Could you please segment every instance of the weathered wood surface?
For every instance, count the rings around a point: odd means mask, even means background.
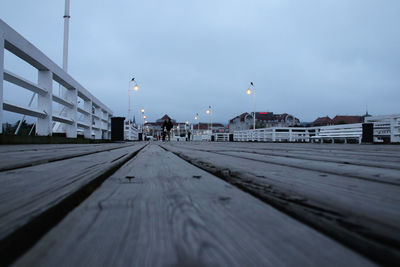
[[[120,148],[126,146],[132,146],[132,143],[120,144],[81,144],[45,145],[6,145],[0,146],[0,171],[9,170],[18,168],[31,166],[44,163],[67,159],[111,150]]]
[[[295,144],[296,156],[292,157],[293,144],[255,144],[209,143],[168,143],[163,147],[172,151],[194,164],[211,172],[273,204],[283,211],[288,213],[327,233],[363,253],[370,256],[379,261],[389,264],[400,260],[400,188],[398,184],[400,176],[400,171],[394,168],[376,167],[368,167],[384,162],[389,154],[393,157],[390,162],[396,162],[400,156],[400,146],[390,146],[388,150],[377,150],[375,146],[342,145],[343,151],[337,145],[332,153],[327,146],[303,145]],[[365,154],[369,155],[363,159],[363,165],[335,163],[336,160],[341,160],[353,157],[353,162],[358,162],[358,156]],[[301,155],[315,157],[314,153],[330,160],[327,161],[313,160]],[[271,155],[270,151],[280,151],[278,155]]]
[[[102,152],[93,153],[86,155],[24,168],[20,168],[8,171],[0,171],[0,247],[1,255],[4,259],[3,253],[10,254],[9,250],[14,246],[19,247],[15,242],[17,240],[28,231],[40,231],[40,224],[48,224],[47,220],[52,220],[51,216],[55,217],[59,216],[59,211],[53,209],[59,205],[63,205],[61,209],[67,208],[63,202],[73,194],[78,194],[83,195],[79,191],[96,179],[118,167],[130,158],[137,151],[146,144],[136,143],[137,144],[127,146],[121,143],[118,150],[115,144],[112,146],[106,145],[107,150]],[[105,149],[98,147],[90,148],[83,146],[85,153],[88,151],[101,151]],[[47,157],[58,156],[53,154],[55,149],[49,149]],[[74,146],[75,154],[79,153],[79,146]],[[43,151],[38,151],[39,156],[43,156],[47,153]],[[26,154],[35,157],[33,151]],[[47,215],[46,219],[40,218]]]
[[[199,169],[155,145],[150,145],[103,183],[101,187],[40,240],[37,244],[15,263],[15,266],[368,266],[374,264],[333,240],[210,174]],[[132,177],[131,184],[125,177]]]
[[[331,144],[216,143],[198,142],[159,142],[148,146],[135,156],[147,143],[119,144],[0,146],[0,267],[16,260],[18,266],[44,266],[143,265],[147,266],[194,265],[272,266],[279,265],[366,265],[373,264],[370,260],[386,265],[397,265],[400,259],[400,146],[375,146]]]
[[[345,164],[353,164],[363,166],[368,166],[381,168],[396,169],[400,170],[400,153],[398,145],[363,145],[356,147],[352,145],[336,144],[298,144],[292,143],[288,144],[280,143],[217,143],[202,143],[192,142],[190,145],[195,149],[223,152],[224,151],[240,151],[275,156],[281,156],[287,158],[297,158],[315,161],[331,162]]]

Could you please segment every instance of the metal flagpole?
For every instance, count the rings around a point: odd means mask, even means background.
[[[70,10],[70,0],[65,0],[65,13],[63,19],[64,17],[64,35],[63,54],[63,68],[67,73],[68,67],[68,54],[69,34],[69,30]]]
[[[69,30],[70,10],[70,0],[65,0],[65,12],[63,17],[64,19],[64,32],[63,53],[63,70],[68,73],[68,56],[69,36]],[[66,99],[66,94],[67,94],[66,90],[63,86],[59,85],[59,96],[63,98],[64,99]],[[66,132],[65,125],[61,124],[61,130],[62,132]],[[64,107],[60,110],[60,115],[66,112]]]

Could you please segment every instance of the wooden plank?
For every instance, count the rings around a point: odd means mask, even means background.
[[[364,258],[316,231],[283,214],[255,198],[233,187],[219,179],[185,162],[155,145],[150,145],[135,158],[125,165],[111,177],[89,198],[71,213],[36,244],[32,249],[16,262],[15,266],[73,266],[77,265],[94,266],[102,265],[107,266],[279,266],[298,265],[335,266],[340,265],[367,266],[374,265]],[[126,179],[127,175],[132,178],[131,183]]]
[[[194,150],[191,144],[186,150],[183,144],[169,143],[165,147],[200,167],[218,175],[232,183],[268,201],[283,210],[326,232],[363,253],[383,262],[396,260],[400,259],[400,211],[400,187],[361,179],[351,179],[347,177],[321,172],[271,164],[239,157],[225,155],[209,152]],[[217,149],[218,145],[214,143],[214,148]]]
[[[0,156],[3,158],[0,162],[0,172],[3,171],[40,164],[86,155],[119,148],[126,146],[131,146],[135,144],[131,143],[127,143],[125,144],[106,144],[78,145],[74,144],[68,145],[26,145],[0,146]]]
[[[145,145],[139,143],[135,146],[123,147],[119,149],[92,154],[35,166],[6,171],[1,173],[0,186],[0,248],[4,245],[2,242],[8,236],[48,210],[52,208],[85,185],[114,167]]]
[[[238,157],[252,160],[256,160],[261,162],[281,165],[282,166],[293,167],[302,169],[320,171],[326,173],[338,175],[352,178],[356,178],[397,185],[400,185],[400,170],[394,169],[388,169],[356,165],[339,163],[328,161],[314,160],[292,157],[287,154],[271,155],[262,151],[256,150],[236,149],[238,150],[225,150],[219,151],[215,145],[211,151],[212,151],[216,153]],[[201,151],[210,151],[208,148],[197,148]],[[181,144],[178,146],[185,148],[186,146]],[[290,153],[291,156],[294,153]]]
[[[296,148],[295,144],[282,144],[277,148],[276,146],[269,148],[265,148],[264,144],[255,144],[247,143],[247,146],[239,145],[235,145],[238,143],[222,143],[217,145],[196,143],[189,145],[195,149],[207,151],[240,151],[273,156],[279,156],[289,158],[294,158],[305,159],[322,162],[330,162],[344,164],[352,164],[380,168],[387,168],[400,170],[400,147],[397,146],[398,150],[391,152],[392,154],[385,153],[380,151],[368,153],[363,150],[349,151],[325,150],[321,148],[320,150],[310,149]],[[354,145],[346,145],[342,144],[339,146],[348,147],[358,147]],[[313,148],[314,144],[307,144],[309,146]],[[178,144],[187,146],[188,144]],[[290,145],[294,145],[294,147],[290,147]]]
[[[32,144],[10,145],[0,145],[0,155],[6,153],[12,152],[35,151],[42,150],[40,151],[59,149],[65,149],[74,148],[74,147],[79,149],[82,147],[94,147],[112,145],[116,145],[113,143],[100,143],[96,144]]]
[[[280,156],[273,156],[255,153],[239,152],[231,152],[215,152],[217,153],[252,160],[256,160],[261,162],[275,164],[287,167],[291,167],[315,171],[342,176],[343,177],[354,178],[396,185],[400,187],[400,170],[380,168],[347,164],[343,164],[330,162],[307,160],[296,158],[291,158]]]
[[[252,142],[227,142],[225,143],[218,143],[218,150],[225,149],[239,149],[237,148],[252,149],[279,152],[290,152],[316,154],[322,154],[333,153],[336,155],[363,156],[380,157],[384,157],[388,159],[393,159],[400,160],[400,147],[396,145],[366,145],[344,144],[325,144],[303,143],[274,143]],[[198,147],[213,147],[214,142],[191,142],[191,145]]]

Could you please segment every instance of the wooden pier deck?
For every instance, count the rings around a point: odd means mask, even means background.
[[[298,144],[254,143],[160,142],[138,142],[134,143],[83,145],[28,145],[0,146],[0,266],[262,266],[351,266],[398,265],[400,261],[400,146],[390,145]]]

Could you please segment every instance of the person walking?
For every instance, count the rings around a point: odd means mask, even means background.
[[[164,142],[166,138],[166,134],[168,137],[168,141],[170,141],[170,132],[173,127],[173,125],[170,118],[166,119],[168,120],[165,120],[162,126],[163,134],[163,140]]]

